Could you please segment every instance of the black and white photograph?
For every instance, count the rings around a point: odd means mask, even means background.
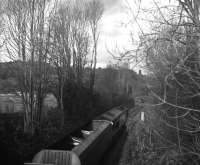
[[[200,165],[200,0],[0,0],[0,165]]]

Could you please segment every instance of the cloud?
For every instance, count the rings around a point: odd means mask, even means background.
[[[110,14],[121,12],[122,8],[121,6],[122,0],[100,0],[103,4],[105,8],[105,13],[109,15]]]
[[[115,52],[116,47],[119,51],[124,51],[126,47],[128,49],[133,46],[132,45],[130,38],[130,31],[132,27],[126,26],[122,23],[125,23],[129,21],[127,14],[125,11],[124,1],[122,0],[100,0],[105,6],[105,11],[99,25],[100,35],[98,46],[98,55],[97,60],[99,64],[98,65],[98,66],[102,66],[107,64],[111,61],[112,63],[114,60],[108,51],[115,53]]]
[[[106,9],[112,8],[114,6],[119,3],[120,0],[101,0],[101,1],[104,5]]]

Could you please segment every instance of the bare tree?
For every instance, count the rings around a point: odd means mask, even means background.
[[[89,41],[90,37],[88,29],[89,29],[88,25],[89,26],[87,18],[87,12],[85,8],[86,2],[81,3],[83,4],[75,5],[74,6],[73,10],[72,8],[73,17],[74,23],[73,21],[72,28],[72,40],[71,44],[72,50],[72,60],[73,75],[75,79],[76,82],[80,85],[82,85],[83,82],[82,81],[84,70],[86,63],[86,59],[88,56],[90,44]],[[79,2],[75,3],[77,4]]]
[[[200,83],[199,78],[200,74],[199,57],[199,35],[200,33],[199,28],[200,4],[198,0],[178,0],[170,5],[161,6],[157,1],[153,0],[154,8],[143,10],[139,3],[138,11],[131,11],[134,20],[138,26],[141,33],[140,36],[140,42],[136,51],[128,50],[122,54],[121,58],[129,58],[134,59],[137,64],[138,60],[145,66],[146,70],[149,75],[146,76],[149,81],[143,80],[150,92],[150,96],[155,98],[156,104],[151,105],[152,109],[145,112],[149,118],[147,122],[148,122],[156,137],[162,138],[168,145],[170,140],[170,142],[174,147],[173,151],[178,154],[176,156],[167,154],[170,150],[167,144],[166,151],[166,152],[162,157],[163,161],[165,156],[168,156],[177,161],[184,161],[182,155],[190,157],[191,155],[195,157],[194,164],[199,160],[199,142],[198,138],[199,126],[199,107],[200,109],[199,99]],[[147,32],[143,31],[142,27],[139,20],[140,16],[140,12],[149,12],[151,20],[147,20],[151,25],[151,29]],[[186,140],[186,137],[197,140],[193,141]],[[160,122],[160,126],[156,125]]]
[[[90,65],[91,69],[90,78],[90,89],[93,94],[94,83],[95,85],[95,73],[97,61],[97,52],[99,35],[100,35],[98,28],[99,26],[99,22],[103,14],[104,8],[102,3],[98,0],[91,0],[93,1],[89,1],[87,7],[87,14],[90,27],[91,31],[92,38],[92,42],[93,46],[92,45],[91,61]]]
[[[58,4],[57,11],[55,15],[52,20],[53,20],[51,25],[53,30],[52,31],[52,40],[51,57],[53,64],[56,68],[57,80],[58,80],[57,85],[56,96],[58,100],[59,106],[60,111],[64,114],[63,99],[63,93],[64,85],[72,80],[82,86],[82,81],[84,68],[86,63],[86,56],[88,55],[89,47],[89,34],[87,30],[88,28],[88,24],[86,18],[85,7],[84,9],[85,2],[81,3],[76,1],[66,4],[62,3],[62,2]],[[64,116],[63,114],[62,125],[64,124]]]
[[[57,80],[58,80],[56,93],[56,97],[58,101],[58,106],[61,111],[62,114],[61,125],[65,124],[64,123],[64,117],[63,96],[63,91],[64,85],[66,81],[69,76],[69,73],[71,61],[70,42],[71,21],[71,15],[69,6],[62,4],[58,4],[55,15],[54,15],[51,23],[52,29],[51,40],[52,44],[51,51],[51,61],[55,67],[56,69]]]
[[[33,134],[37,128],[39,128],[41,121],[43,106],[43,100],[45,96],[47,91],[48,79],[48,58],[50,42],[50,29],[48,21],[49,21],[48,17],[51,13],[49,3],[51,2],[44,0],[40,1],[34,0],[8,0],[7,8],[6,13],[6,17],[8,25],[7,42],[6,44],[9,58],[15,62],[17,67],[15,69],[17,76],[24,108],[24,131]]]
[[[0,54],[2,50],[1,50],[4,44],[4,39],[2,35],[2,34],[4,30],[4,17],[3,17],[5,5],[6,1],[2,1],[2,0],[0,2]],[[1,61],[1,56],[0,59]]]

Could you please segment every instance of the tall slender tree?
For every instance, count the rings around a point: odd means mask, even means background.
[[[43,0],[8,0],[6,11],[6,17],[7,21],[8,33],[6,34],[7,40],[6,47],[7,45],[7,51],[10,59],[16,63],[17,68],[13,69],[16,71],[22,99],[24,107],[24,131],[33,134],[40,125],[42,117],[43,101],[47,91],[48,79],[48,58],[50,42],[50,29],[48,16],[52,13],[49,7],[49,1]]]
[[[104,7],[100,0],[91,0],[93,1],[89,1],[87,5],[87,15],[89,23],[92,39],[92,47],[91,60],[90,65],[91,69],[90,78],[90,87],[91,93],[93,93],[95,81],[95,75],[97,60],[97,56],[98,42],[100,33],[99,30],[99,23],[103,15],[104,9]]]
[[[83,74],[87,56],[89,51],[89,34],[87,30],[88,29],[88,25],[86,17],[86,12],[84,7],[86,2],[81,3],[77,1],[74,1],[67,4],[65,4],[62,2],[59,3],[57,8],[56,13],[53,17],[51,25],[52,29],[51,38],[52,45],[51,50],[51,56],[52,62],[56,69],[57,84],[56,87],[56,95],[63,118],[61,123],[64,124],[64,115],[63,98],[64,86],[68,83],[72,81],[76,83],[80,86],[82,85]]]

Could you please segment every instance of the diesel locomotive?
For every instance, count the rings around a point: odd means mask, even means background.
[[[106,152],[113,143],[117,141],[119,137],[126,129],[126,123],[128,116],[128,109],[120,107],[116,107],[104,113],[85,125],[81,128],[72,133],[68,136],[64,138],[60,141],[45,149],[36,154],[33,159],[32,163],[25,163],[25,165],[43,165],[47,164],[56,165],[98,165],[105,152]]]

